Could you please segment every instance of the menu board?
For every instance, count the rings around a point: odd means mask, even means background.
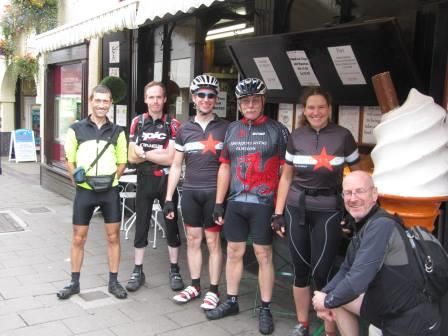
[[[127,105],[116,105],[116,118],[115,123],[120,126],[126,127],[127,123],[126,119],[127,115]]]
[[[310,63],[309,59],[306,54],[304,50],[296,50],[292,51],[286,51],[287,55],[290,60],[292,66],[301,86],[319,86],[319,82]]]
[[[254,61],[266,85],[269,90],[282,90],[283,88],[278,76],[269,58],[270,57],[255,57]]]
[[[380,108],[377,106],[365,106],[364,109],[363,116],[362,129],[361,142],[365,144],[376,144],[376,140],[373,131],[376,126],[380,123],[382,114]]]
[[[287,104],[281,103],[280,105],[279,103],[278,116],[278,121],[288,128],[289,132],[292,132],[293,126],[293,111],[294,105],[292,104]]]
[[[356,142],[359,142],[359,132],[360,110],[360,106],[343,106],[339,106],[338,121],[339,125],[348,129],[352,134]]]
[[[218,93],[218,98],[216,101],[215,108],[214,106],[213,112],[217,114],[220,117],[224,118],[226,117],[227,107],[227,93],[226,91],[222,91]]]
[[[302,118],[304,110],[304,108],[303,104],[296,104],[296,108],[295,123],[295,128],[299,128],[300,126],[300,122]]]
[[[341,80],[344,85],[365,85],[366,83],[365,79],[362,73],[357,59],[350,44],[344,46],[328,47],[328,51],[338,74]]]

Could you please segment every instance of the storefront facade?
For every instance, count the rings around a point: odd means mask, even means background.
[[[238,1],[230,6],[223,1],[207,1],[192,1],[182,9],[173,2],[165,7],[147,6],[149,2],[129,1],[118,2],[116,7],[94,17],[63,25],[51,31],[37,36],[35,44],[42,56],[42,81],[40,81],[38,96],[42,100],[43,140],[41,179],[42,186],[67,196],[73,195],[73,189],[70,184],[64,164],[63,140],[65,132],[71,123],[88,115],[88,92],[105,76],[118,76],[127,83],[128,91],[126,97],[119,102],[115,102],[109,114],[111,120],[128,130],[131,119],[146,109],[143,99],[143,88],[150,80],[160,80],[167,84],[169,98],[166,110],[180,120],[187,120],[194,112],[190,99],[189,90],[190,81],[193,76],[204,71],[213,72],[222,82],[222,98],[218,113],[222,116],[235,120],[236,112],[233,90],[238,78],[233,63],[222,42],[221,47],[227,55],[216,63],[210,50],[212,44],[205,41],[206,35],[210,27],[221,20],[222,16],[233,16],[251,26],[253,19],[246,13],[254,10],[244,1]],[[115,24],[113,20],[126,23],[110,29]],[[103,24],[107,17],[109,22]]]
[[[86,116],[88,111],[87,96],[89,90],[107,75],[118,75],[128,84],[128,94],[122,101],[115,103],[110,118],[127,129],[133,117],[146,109],[143,99],[143,86],[151,80],[161,80],[168,85],[168,112],[183,122],[195,112],[187,90],[192,77],[203,72],[213,73],[220,81],[222,90],[218,114],[230,120],[238,119],[233,89],[240,76],[256,76],[265,79],[270,89],[266,113],[284,123],[291,129],[295,128],[301,111],[298,101],[302,87],[309,85],[323,85],[332,92],[335,98],[333,120],[346,126],[357,125],[353,131],[364,155],[366,169],[371,169],[369,154],[375,143],[369,132],[374,125],[365,121],[378,122],[378,110],[369,76],[376,71],[390,70],[395,79],[401,101],[410,87],[419,87],[423,93],[432,95],[438,103],[446,105],[444,98],[448,43],[448,23],[442,19],[448,15],[448,1],[382,1],[374,6],[368,1],[343,1],[340,5],[327,1],[310,2],[297,0],[205,1],[193,0],[183,7],[186,2],[169,1],[152,7],[148,1],[118,1],[109,11],[59,28],[37,38],[36,43],[42,56],[42,79],[38,85],[38,101],[42,103],[41,119],[43,132],[42,186],[70,196],[71,190],[63,164],[62,135],[70,122]],[[331,47],[345,46],[344,51],[354,54],[362,78],[358,76],[355,80],[364,80],[366,84],[362,87],[345,82],[339,74],[331,57],[321,55]],[[446,240],[446,211],[442,213],[439,232],[441,238]],[[314,77],[307,73],[300,79],[300,66],[314,71]],[[381,22],[388,22],[385,30],[380,30]],[[263,65],[275,71],[262,71]],[[295,51],[287,57],[285,51]],[[71,86],[73,78],[79,83]],[[111,29],[118,22],[126,22]],[[230,32],[226,38],[218,36]],[[275,73],[278,79],[269,77]]]

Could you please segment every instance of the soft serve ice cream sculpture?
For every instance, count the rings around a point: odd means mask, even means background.
[[[382,110],[389,109],[382,116],[380,124],[373,130],[377,143],[371,154],[374,165],[373,177],[379,192],[381,205],[390,212],[400,214],[407,226],[421,225],[432,232],[441,202],[448,200],[448,116],[446,111],[434,102],[433,98],[422,94],[415,89],[411,89],[407,99],[402,106],[395,106],[380,103]],[[386,98],[387,94],[381,94],[374,77],[374,85],[378,100]],[[393,86],[388,88],[387,92],[395,94]]]

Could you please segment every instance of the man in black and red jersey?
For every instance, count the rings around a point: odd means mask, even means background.
[[[190,285],[173,298],[174,302],[183,304],[200,297],[201,293],[200,277],[202,265],[202,259],[201,244],[204,231],[209,253],[209,265],[210,287],[204,298],[201,308],[208,310],[216,308],[219,302],[218,285],[222,267],[222,254],[220,238],[221,226],[215,223],[213,219],[213,211],[215,203],[217,176],[219,165],[219,158],[223,145],[225,135],[229,122],[220,118],[213,112],[217,99],[219,88],[218,80],[213,76],[202,74],[193,79],[190,88],[192,99],[196,107],[196,114],[192,119],[181,126],[176,137],[176,153],[170,169],[164,212],[168,219],[173,218],[175,209],[173,198],[181,174],[182,164],[185,157],[185,177],[182,187],[182,194],[181,207],[187,235],[187,256],[192,281]]]
[[[172,119],[162,111],[167,99],[165,86],[160,82],[152,81],[144,87],[145,99],[148,109],[145,113],[133,119],[130,129],[128,156],[129,162],[137,164],[136,224],[134,244],[135,250],[135,266],[130,278],[126,287],[127,291],[136,291],[145,283],[145,276],[143,269],[144,249],[148,244],[148,237],[151,213],[154,200],[158,199],[161,205],[164,206],[169,167],[173,160],[175,151],[174,142],[177,130],[181,124],[176,119]],[[177,219],[177,211],[174,211],[173,219],[165,220],[170,263],[169,277],[171,289],[176,291],[185,288],[179,272],[178,259],[179,247],[181,243]],[[174,209],[177,210],[177,194],[172,198],[175,205]]]
[[[272,258],[272,230],[270,224],[279,177],[280,167],[283,163],[288,135],[288,130],[281,124],[263,115],[266,89],[265,84],[258,78],[248,78],[238,83],[235,91],[239,106],[244,118],[230,124],[225,137],[224,146],[220,159],[221,163],[219,170],[216,200],[214,215],[217,223],[224,226],[224,232],[228,243],[226,269],[227,293],[227,301],[216,308],[207,312],[207,318],[212,320],[239,313],[238,299],[239,285],[243,270],[243,257],[249,235],[252,239],[255,255],[259,264],[259,281],[261,296],[261,307],[259,315],[259,331],[263,334],[272,334],[274,327],[270,307],[274,277]],[[224,224],[224,210],[223,203],[229,188],[229,194]]]

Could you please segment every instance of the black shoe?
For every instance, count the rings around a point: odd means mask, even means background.
[[[127,297],[127,293],[126,291],[119,282],[110,282],[108,286],[108,291],[118,299],[126,299]]]
[[[212,320],[220,319],[227,316],[239,314],[239,307],[238,302],[234,302],[226,301],[214,309],[206,311],[206,315],[207,319]]]
[[[261,334],[268,335],[273,333],[274,329],[274,324],[272,316],[270,309],[266,308],[260,308],[259,315],[259,330]]]
[[[133,272],[131,275],[130,279],[127,284],[125,289],[131,292],[137,291],[145,282],[145,274],[142,272]]]
[[[185,288],[184,283],[180,274],[181,273],[169,271],[169,276],[170,286],[173,291],[179,291]]]
[[[70,284],[66,286],[62,289],[56,294],[58,298],[62,300],[69,299],[72,295],[81,293],[80,292],[80,287],[79,283],[70,282]]]

